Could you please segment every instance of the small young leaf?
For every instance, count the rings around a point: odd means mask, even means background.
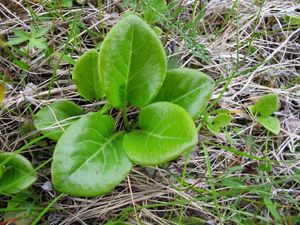
[[[39,29],[33,28],[33,30],[31,30],[31,37],[34,38],[40,38],[47,34],[49,32],[50,28],[48,27],[44,27],[40,28],[37,28]]]
[[[300,25],[300,16],[296,14],[295,15],[291,14],[287,14],[283,16],[284,21],[289,24],[292,25]]]
[[[168,66],[168,70],[172,70],[175,69],[180,68],[181,64],[180,63],[180,55],[176,54],[177,55],[173,55],[168,58],[168,63],[167,61]]]
[[[171,102],[180,106],[187,110],[194,119],[198,118],[201,113],[206,107],[213,90],[214,86],[214,81],[208,76],[196,70],[190,69],[182,68],[169,71],[166,76],[165,80],[154,101],[166,101]]]
[[[61,52],[57,52],[54,54],[57,59],[63,58],[61,59],[71,65],[75,65],[76,63],[74,59],[72,57]]]
[[[15,65],[24,70],[29,70],[30,66],[29,64],[23,61],[16,59],[14,59],[13,62]]]
[[[73,4],[73,1],[71,0],[59,0],[60,4],[60,6],[67,8],[72,8]]]
[[[278,135],[280,132],[280,122],[276,117],[268,116],[266,117],[257,117],[258,122],[264,127],[268,130],[276,135]]]
[[[144,2],[146,3],[144,10],[144,17],[148,23],[155,23],[161,20],[163,17],[164,16],[167,5],[165,0],[149,0]]]
[[[134,15],[128,15],[113,27],[101,45],[100,58],[100,66],[101,78],[107,98],[112,105],[117,108],[124,108],[128,102],[134,106],[141,107],[149,103],[157,93],[164,80],[166,71],[166,58],[164,49],[158,37],[154,32],[152,28],[147,25],[142,19]]]
[[[240,178],[236,177],[229,177],[225,178],[222,178],[221,181],[222,184],[227,187],[234,188],[245,188],[246,186]]]
[[[123,149],[123,137],[122,133],[117,133],[113,135],[114,127],[114,119],[110,116],[103,115],[99,113],[91,113],[87,114],[77,121],[72,124],[66,131],[59,140],[54,151],[52,167],[52,180],[55,188],[61,192],[76,196],[95,196],[107,193],[111,191],[116,186],[126,177],[132,166]]]
[[[269,116],[271,115],[278,110],[278,96],[275,94],[271,94],[263,96],[256,102],[256,103],[254,107],[254,112],[261,114],[258,116]]]
[[[11,46],[20,44],[28,40],[30,38],[24,37],[19,37],[15,38],[10,38],[8,42],[6,42],[6,45]]]
[[[57,141],[63,133],[65,129],[81,115],[82,115],[83,111],[81,108],[72,102],[65,100],[53,103],[41,109],[34,117],[34,121],[36,128],[49,138],[53,140]]]
[[[73,73],[73,79],[75,83],[79,93],[82,97],[88,100],[90,100],[94,99],[99,100],[104,94],[102,86],[100,79],[98,63],[98,54],[97,50],[93,49],[91,49],[82,55],[78,60],[74,68]]]
[[[33,49],[35,47],[39,49],[47,49],[48,45],[47,46],[46,39],[44,38],[30,38],[29,41],[28,46],[29,50]]]
[[[262,163],[261,165],[256,168],[260,171],[264,171],[267,172],[268,171],[272,171],[272,167],[273,169],[272,164],[268,163]]]
[[[0,179],[0,194],[13,194],[18,192],[28,187],[34,183],[36,179],[36,174],[29,161],[21,155],[13,153],[0,153],[0,167],[2,167],[2,176]]]
[[[221,128],[223,128],[227,126],[231,123],[232,119],[231,116],[226,113],[221,113],[216,116],[216,117],[212,119],[207,121],[207,127],[212,133],[216,134],[220,133]]]
[[[24,30],[20,29],[12,29],[12,30],[15,34],[16,35],[20,37],[24,37],[29,38],[28,32],[27,34]]]
[[[271,200],[269,196],[265,195],[264,197],[263,195],[263,200],[265,205],[270,212],[276,220],[277,221],[282,221],[282,219],[276,208],[276,207],[272,201]]]
[[[164,163],[174,159],[181,155],[185,151],[194,147],[197,143],[197,132],[193,121],[189,114],[181,107],[172,103],[166,102],[158,102],[149,105],[142,109],[139,116],[138,123],[140,130],[135,130],[125,135],[124,142],[124,147],[127,154],[130,159],[142,165],[156,165]]]

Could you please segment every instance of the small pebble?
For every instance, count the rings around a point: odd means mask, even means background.
[[[51,182],[48,181],[46,182],[42,185],[42,189],[46,191],[52,191],[53,190]]]

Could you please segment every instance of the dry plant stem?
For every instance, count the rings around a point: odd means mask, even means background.
[[[132,205],[134,210],[135,218],[136,216],[136,221],[138,224],[139,225],[140,225],[139,218],[136,210],[134,197],[132,193],[133,193],[132,190],[129,176],[127,176],[128,187],[129,187],[131,199]]]
[[[129,130],[129,124],[127,114],[127,107],[125,106],[122,111],[123,120],[125,129],[128,130]]]

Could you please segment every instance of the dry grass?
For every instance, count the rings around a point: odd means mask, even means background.
[[[251,224],[275,224],[269,208],[265,206],[262,195],[254,190],[266,192],[285,220],[282,224],[295,224],[300,221],[300,179],[299,175],[300,165],[300,84],[299,79],[300,57],[300,27],[290,28],[283,18],[287,14],[299,14],[300,4],[295,0],[275,0],[265,1],[261,8],[261,1],[230,1],[212,0],[202,1],[205,7],[203,20],[194,28],[198,33],[197,40],[207,48],[212,62],[205,63],[185,47],[184,41],[174,29],[169,33],[165,48],[169,50],[178,47],[178,51],[170,53],[178,57],[181,65],[198,69],[212,76],[218,83],[213,95],[212,102],[224,91],[223,96],[214,108],[229,110],[233,117],[233,121],[225,133],[215,136],[203,127],[199,135],[200,141],[206,143],[217,195],[212,192],[206,161],[202,146],[190,154],[188,161],[182,157],[163,168],[144,169],[136,166],[126,180],[110,194],[94,198],[83,198],[63,197],[54,207],[60,210],[47,214],[43,219],[50,224],[103,224],[109,219],[122,216],[133,224],[178,224],[169,220],[182,215],[201,218],[209,224],[246,224],[238,221],[242,217]],[[0,48],[0,70],[10,81],[6,86],[5,99],[0,114],[0,145],[2,151],[14,151],[30,141],[30,136],[39,133],[33,129],[26,133],[19,131],[25,122],[32,124],[32,115],[45,105],[60,99],[68,99],[82,105],[86,111],[93,111],[99,103],[86,102],[79,97],[70,78],[72,66],[52,55],[46,56],[39,50],[30,52],[28,57],[16,57],[25,61],[31,66],[27,71],[22,70],[13,62],[12,58],[4,48]],[[43,7],[39,1],[0,0],[0,37],[6,39],[13,36],[12,27],[27,30],[34,17],[30,14],[29,5],[36,16],[40,18],[50,12],[61,14],[54,19],[44,22],[40,19],[41,24],[52,27],[51,32],[46,35],[49,45],[56,51],[66,51],[75,59],[88,49],[94,47],[105,35],[104,31],[110,29],[124,11],[121,1],[108,1],[99,9],[94,1],[89,1],[84,7],[76,6],[69,10],[55,10]],[[281,131],[278,136],[270,135],[252,119],[246,109],[261,96],[268,93],[278,93],[280,100],[280,110],[276,113],[281,123]],[[55,190],[43,190],[41,185],[51,180],[49,163],[39,171],[39,180],[32,188],[40,195],[39,205],[43,207],[47,206],[58,194]],[[36,167],[51,157],[54,143],[47,140],[26,149],[24,153]],[[239,178],[252,189],[232,193],[220,182],[220,178],[232,169],[236,169],[230,176]],[[232,153],[232,149],[258,157],[264,157],[272,161],[272,170],[267,172],[256,171],[258,167],[264,162]],[[68,24],[78,18],[84,26],[75,36],[70,35],[70,28]],[[189,19],[194,1],[180,1],[185,8],[180,19]],[[230,78],[229,86],[224,90],[224,86]],[[1,197],[0,201],[6,202],[6,198]],[[295,216],[290,221],[287,216]]]

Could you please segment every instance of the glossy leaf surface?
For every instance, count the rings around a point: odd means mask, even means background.
[[[34,121],[36,128],[49,138],[56,141],[58,140],[68,126],[73,122],[79,118],[79,116],[83,114],[83,110],[78,106],[72,102],[66,100],[62,100],[64,101],[55,102],[41,109],[35,116]]]
[[[196,70],[184,68],[169,71],[167,74],[163,84],[158,94],[155,98],[155,101],[168,101],[173,103],[179,105],[187,110],[193,118],[197,118],[200,114],[206,107],[213,90],[214,86],[214,81],[208,76]]]
[[[185,151],[191,148],[197,144],[197,132],[193,121],[189,114],[181,107],[172,103],[166,102],[158,102],[149,105],[142,109],[139,116],[138,123],[140,130],[135,130],[125,135],[124,142],[124,148],[129,158],[135,162],[144,165],[157,165],[174,159],[181,155]]]
[[[280,132],[280,122],[276,117],[268,116],[266,117],[257,117],[258,122],[264,127],[271,132],[276,135],[278,135]]]
[[[104,93],[100,79],[99,67],[98,62],[98,58],[99,54],[97,50],[93,49],[92,49],[83,54],[78,60],[74,68],[73,73],[73,79],[75,83],[79,93],[82,97],[88,100],[96,99],[97,100],[103,97]]]
[[[123,149],[123,135],[120,133],[113,135],[114,127],[114,121],[112,117],[103,115],[100,113],[88,113],[69,127],[59,140],[56,146],[54,153],[52,167],[52,181],[56,189],[61,192],[76,196],[95,196],[110,192],[116,186],[126,177],[132,166]]]
[[[30,162],[24,157],[18,154],[10,153],[0,153],[0,164],[2,176],[0,178],[0,194],[13,194],[18,192],[28,187],[34,183],[36,179],[36,174]]]
[[[269,116],[278,110],[278,96],[275,94],[271,94],[263,96],[256,102],[256,103],[252,109],[254,114],[259,112],[259,116]]]
[[[128,102],[134,106],[141,107],[149,103],[158,91],[164,80],[166,71],[166,58],[164,50],[159,39],[152,29],[141,19],[134,15],[129,15],[114,26],[108,34],[101,46],[100,55],[100,66],[101,78],[107,98],[114,107],[121,108],[125,107]]]

